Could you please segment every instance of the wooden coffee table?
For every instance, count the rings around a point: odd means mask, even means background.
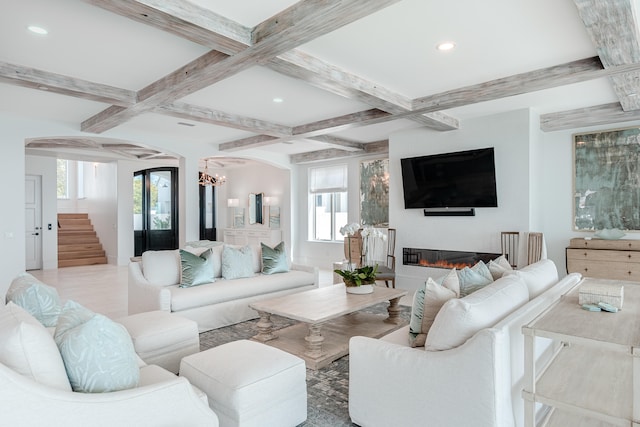
[[[336,359],[348,354],[349,339],[353,336],[365,336],[378,338],[407,324],[399,315],[401,309],[398,304],[401,297],[407,294],[406,290],[386,288],[376,286],[371,294],[358,295],[346,293],[344,284],[337,284],[312,290],[261,301],[254,302],[248,305],[259,312],[260,318],[257,327],[259,332],[253,339],[274,346],[304,359],[308,368],[319,369],[326,366]],[[274,332],[271,318],[273,314],[302,322]],[[389,300],[388,316],[384,315],[359,312],[360,310]]]

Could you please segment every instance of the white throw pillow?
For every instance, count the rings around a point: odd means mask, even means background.
[[[74,391],[94,393],[115,391],[129,389],[138,385],[140,375],[137,356],[130,336],[123,325],[116,323],[102,315],[94,313],[78,304],[72,301],[68,301],[63,308],[54,336],[64,363],[69,380]]]
[[[0,308],[0,362],[16,372],[41,384],[65,391],[72,391],[68,380],[63,362],[53,337],[42,324],[22,308],[10,301],[6,306]]]
[[[494,280],[501,278],[507,271],[512,271],[513,269],[509,263],[504,255],[502,255],[494,260],[490,260],[487,266]]]
[[[530,300],[527,285],[519,278],[515,276],[506,276],[465,297],[460,299],[453,299],[446,302],[438,313],[430,329],[426,339],[425,348],[429,351],[435,351],[446,350],[457,347],[463,344],[480,330],[491,326]]]
[[[180,273],[181,271],[180,258],[178,250],[163,250],[159,251],[147,251],[142,254],[142,265],[144,277],[148,280],[150,284],[161,286],[175,285],[180,283]]]
[[[415,292],[412,307],[409,332],[409,342],[412,347],[419,347],[424,346],[426,337],[436,315],[444,303],[450,299],[459,297],[459,284],[456,270],[452,269],[447,275],[435,281],[430,276],[422,287]]]
[[[547,259],[543,259],[535,263],[526,266],[519,270],[513,270],[505,273],[505,275],[514,275],[519,277],[526,283],[529,290],[530,299],[537,297],[556,283],[557,283],[559,279],[557,269],[553,261]]]

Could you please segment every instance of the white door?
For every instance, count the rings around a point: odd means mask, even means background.
[[[42,222],[41,199],[41,176],[31,175],[26,175],[25,180],[25,226],[26,248],[26,270],[42,269]]]

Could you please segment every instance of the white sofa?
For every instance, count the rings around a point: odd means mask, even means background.
[[[157,251],[149,251],[142,254],[141,261],[129,263],[128,282],[128,314],[158,310],[168,311],[196,321],[200,332],[234,324],[259,317],[257,312],[248,306],[251,302],[316,288],[319,282],[319,272],[317,268],[297,265],[292,265],[288,272],[262,275],[260,246],[253,246],[253,268],[254,276],[229,280],[222,279],[218,271],[213,283],[184,288],[179,287],[181,270],[180,257],[177,250]],[[214,265],[220,265],[223,244],[213,245]]]
[[[366,427],[397,425],[407,426],[426,425],[442,427],[452,426],[499,427],[522,426],[524,421],[522,392],[524,369],[524,342],[521,328],[579,282],[581,276],[575,273],[558,280],[557,270],[552,261],[542,260],[506,277],[502,277],[482,290],[485,297],[501,286],[518,287],[524,281],[530,297],[524,304],[514,304],[513,310],[487,326],[481,326],[462,344],[446,350],[436,351],[409,347],[408,326],[379,339],[355,337],[350,340],[349,413],[353,422]],[[430,335],[439,320],[448,320],[448,336],[459,334],[458,328],[469,331],[468,321],[488,321],[492,315],[490,310],[456,318],[442,313],[446,306],[460,304],[460,301],[450,300],[440,309],[427,337],[428,345]],[[540,363],[549,358],[556,343],[538,337],[536,361]],[[482,302],[475,296],[476,308],[482,310]]]
[[[13,426],[173,426],[204,426],[217,427],[219,423],[216,414],[208,407],[206,394],[192,386],[186,378],[179,377],[156,365],[147,365],[138,357],[139,377],[138,387],[125,390],[101,393],[85,393],[71,391],[62,360],[50,331],[46,329],[25,311],[10,305],[0,307],[0,346],[0,400],[2,404],[2,425]]]

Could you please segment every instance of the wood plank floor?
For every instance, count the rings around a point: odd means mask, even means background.
[[[92,265],[43,270],[32,270],[28,272],[44,283],[57,288],[63,303],[70,299],[79,303],[93,311],[114,319],[127,315],[127,292],[128,266],[102,265]],[[331,270],[320,270],[320,286],[326,286],[332,284],[333,276]],[[401,299],[400,303],[404,305],[412,305],[412,291],[409,294]]]

